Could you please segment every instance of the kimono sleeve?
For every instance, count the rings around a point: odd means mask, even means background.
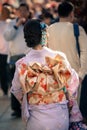
[[[24,95],[21,85],[19,78],[18,68],[18,64],[16,64],[16,68],[13,80],[12,79],[12,84],[10,92],[15,96],[20,103],[22,103],[23,95]]]

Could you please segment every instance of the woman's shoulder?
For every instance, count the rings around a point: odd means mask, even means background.
[[[56,51],[57,54],[65,58],[66,60],[66,56],[65,53],[64,53],[60,51]]]
[[[59,51],[50,49],[52,48],[44,47],[44,50],[49,53],[50,56],[54,56],[55,57],[57,55],[59,55],[65,58],[66,60],[66,56],[63,52]]]

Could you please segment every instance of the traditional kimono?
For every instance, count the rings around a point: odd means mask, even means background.
[[[82,117],[76,103],[76,98],[79,81],[77,73],[72,69],[64,54],[60,52],[54,51],[51,50],[44,46],[42,50],[37,50],[31,49],[31,51],[23,58],[19,60],[16,64],[16,69],[14,77],[12,83],[11,91],[16,97],[22,105],[22,119],[26,121],[27,124],[26,129],[29,130],[68,130],[69,126],[69,121],[78,121],[82,120]],[[70,120],[69,117],[69,109],[68,107],[72,108],[70,112]],[[68,105],[68,100],[73,103]],[[75,105],[73,108],[73,104]]]

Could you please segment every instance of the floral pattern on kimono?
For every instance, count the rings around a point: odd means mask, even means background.
[[[65,62],[64,58],[58,55],[54,58],[56,59],[49,58],[51,57],[46,57],[46,65],[42,65],[38,63],[34,63],[27,65],[22,63],[18,69],[19,71],[19,75],[20,81],[22,85],[24,92],[24,93],[28,93],[28,100],[29,104],[37,104],[35,105],[44,104],[57,103],[62,102],[66,100],[66,97],[63,88],[66,87],[67,89],[68,85],[67,82],[71,77],[71,73]]]
[[[58,55],[53,59],[49,57],[46,57],[46,64],[44,65],[39,64],[41,63],[31,63],[27,64],[23,62],[23,59],[17,63],[17,70],[19,74],[20,82],[22,87],[20,88],[22,89],[21,93],[22,93],[20,97],[19,98],[18,93],[16,94],[14,90],[11,90],[12,93],[16,96],[19,101],[21,100],[22,104],[23,112],[24,119],[27,120],[29,117],[29,112],[27,115],[26,110],[28,113],[29,109],[29,105],[27,104],[37,104],[35,105],[43,104],[60,103],[66,100],[65,92],[64,91],[64,87],[65,87],[69,94],[69,99],[73,101],[73,104],[76,97],[76,92],[78,88],[79,82],[78,76],[74,70],[68,65],[65,59],[65,58],[60,55]],[[82,117],[78,107],[77,106],[76,114],[78,110],[78,112],[80,116],[79,120],[81,120]],[[75,118],[74,119],[78,118],[78,113],[77,116],[74,114]],[[26,98],[24,97],[27,97],[22,95],[28,95],[28,97]],[[27,109],[24,111],[25,107]],[[72,100],[73,98],[74,100]],[[26,105],[25,103],[26,101]],[[77,105],[76,103],[75,105]],[[73,108],[72,110],[74,110]],[[19,92],[20,94],[20,91]],[[73,111],[72,112],[73,114]]]

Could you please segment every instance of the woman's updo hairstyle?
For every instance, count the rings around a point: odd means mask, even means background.
[[[23,32],[24,30],[24,34],[25,42],[26,42],[28,47],[34,47],[38,45],[39,43],[40,45],[42,33],[41,29],[41,25],[39,20],[31,19],[33,20],[29,20],[25,23],[24,28]]]

